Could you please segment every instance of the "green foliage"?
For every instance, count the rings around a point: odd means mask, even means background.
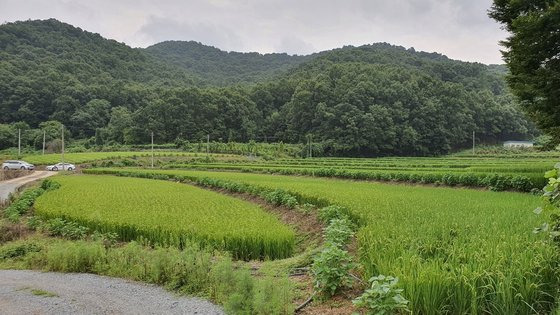
[[[22,261],[25,268],[62,272],[84,272],[123,278],[151,283],[163,286],[182,294],[194,295],[208,298],[217,303],[224,305],[227,311],[233,314],[285,315],[294,313],[292,302],[293,296],[291,282],[286,276],[257,278],[252,277],[247,269],[238,269],[229,257],[204,249],[193,243],[186,243],[182,250],[172,247],[165,248],[161,247],[149,248],[142,246],[135,242],[131,242],[122,246],[106,247],[103,243],[80,240],[76,241],[64,241],[55,239],[43,244],[38,244],[31,242],[19,242],[0,246],[0,260],[11,259]]]
[[[275,205],[283,205],[289,208],[294,208],[298,205],[297,198],[281,189],[277,189],[268,193],[266,193],[264,197],[266,201]]]
[[[541,226],[534,229],[534,233],[548,232],[553,240],[560,246],[560,163],[557,163],[554,169],[547,171],[544,176],[548,180],[547,184],[543,189],[542,200],[543,198],[543,206],[536,208],[534,212],[539,215],[543,212],[550,216],[548,222],[542,224]]]
[[[19,242],[11,243],[4,245],[0,247],[0,260],[7,259],[11,259],[21,257],[26,255],[30,253],[38,252],[42,249],[40,245],[31,241],[27,242]]]
[[[13,146],[15,123],[25,130],[24,145],[41,148],[42,122],[50,121],[67,125],[72,138],[81,140],[84,148],[102,145],[150,143],[150,131],[154,131],[156,143],[180,143],[189,146],[204,146],[207,135],[216,142],[246,142],[249,155],[255,150],[250,141],[267,142],[269,138],[282,143],[303,144],[308,136],[313,138],[312,155],[384,156],[389,155],[440,155],[465,146],[474,128],[481,142],[530,137],[535,129],[515,107],[502,77],[504,72],[499,67],[451,60],[442,55],[425,53],[381,43],[356,47],[348,46],[307,56],[226,52],[194,42],[164,42],[145,49],[135,49],[58,21],[50,20],[7,23],[0,26],[0,57],[3,62],[0,73],[0,107],[5,110],[0,120],[0,149]],[[259,82],[252,85],[217,87],[211,85],[237,84],[241,82]],[[292,151],[307,152],[305,146],[299,144]],[[58,143],[49,130],[52,147],[58,147]]]
[[[310,58],[309,56],[291,56],[284,53],[274,53],[268,54],[250,53],[228,52],[193,41],[165,41],[146,48],[146,52],[150,55],[172,65],[204,78],[204,82],[215,85],[228,85],[233,83],[246,82],[256,82],[270,78],[291,68]]]
[[[27,190],[15,201],[9,206],[4,210],[4,216],[13,222],[18,222],[21,216],[25,214],[33,205],[36,199],[46,191],[42,187],[38,188]]]
[[[49,219],[45,224],[45,227],[49,234],[53,236],[59,236],[70,239],[84,239],[88,233],[89,229],[74,222],[67,222],[66,220],[59,218]]]
[[[551,152],[505,159],[500,158],[484,159],[476,157],[418,158],[400,158],[354,159],[350,158],[288,159],[260,162],[245,162],[225,163],[221,161],[207,163],[203,162],[188,164],[169,164],[166,168],[210,169],[231,170],[237,170],[245,172],[275,173],[285,175],[301,175],[321,177],[332,177],[365,180],[387,181],[472,187],[485,187],[496,191],[509,190],[528,192],[535,188],[544,186],[545,182],[541,175],[543,171],[550,168],[554,163],[555,153]]]
[[[369,279],[371,287],[366,290],[360,297],[356,298],[353,302],[356,306],[364,308],[367,310],[367,314],[385,315],[386,314],[394,314],[398,312],[405,312],[409,311],[407,305],[409,301],[404,298],[401,294],[403,290],[397,288],[398,279],[390,276],[380,275]]]
[[[329,205],[331,206],[324,207],[320,209],[319,210],[318,216],[320,220],[327,224],[333,220],[338,219],[344,219],[345,217],[344,213],[347,211],[342,207],[335,205]]]
[[[345,218],[340,219],[332,219],[329,224],[325,229],[325,241],[336,245],[340,247],[346,245],[349,240],[353,237],[354,233],[352,226],[353,226],[349,219]]]
[[[65,153],[65,162],[74,163],[76,164],[90,162],[101,160],[110,160],[130,158],[135,159],[142,157],[151,157],[152,152],[140,151],[130,151],[126,152],[91,152],[69,153]],[[60,154],[51,154],[39,155],[33,154],[35,155],[25,155],[22,159],[30,163],[39,165],[54,164],[60,162]],[[194,156],[194,153],[175,151],[156,151],[153,156],[160,157],[170,157],[174,156],[179,157],[190,157]]]
[[[399,278],[399,287],[404,289],[403,296],[410,301],[409,307],[414,314],[436,313],[440,312],[517,314],[534,312],[547,313],[556,306],[555,299],[560,278],[557,268],[558,250],[552,243],[543,241],[543,236],[526,233],[541,221],[525,210],[538,206],[538,198],[529,194],[389,184],[317,178],[245,173],[174,170],[122,170],[114,169],[97,171],[118,173],[159,174],[181,178],[209,178],[258,190],[282,189],[320,207],[333,204],[342,206],[359,226],[357,232],[359,258],[367,277],[386,274]],[[326,266],[330,254],[326,253],[319,261]],[[326,269],[322,275],[343,274]]]
[[[288,277],[278,277],[266,276],[256,281],[254,289],[253,308],[253,314],[261,315],[276,314],[288,315],[294,313],[294,307],[291,301],[293,300],[294,294],[293,286]]]
[[[329,242],[325,247],[314,259],[311,269],[314,279],[314,286],[317,291],[327,297],[334,295],[340,288],[350,286],[352,282],[349,272],[353,267],[352,260],[348,252],[342,249],[338,246]]]
[[[213,192],[182,184],[163,181],[155,184],[150,180],[101,176],[65,176],[52,179],[62,186],[58,189],[43,195],[35,204],[36,214],[52,220],[48,225],[52,234],[73,238],[81,238],[86,234],[85,228],[105,233],[110,232],[118,234],[120,240],[126,241],[144,239],[156,244],[181,247],[188,241],[193,241],[207,247],[228,250],[236,258],[242,259],[279,258],[289,257],[293,251],[295,240],[294,231],[283,225],[274,217],[253,204]],[[168,175],[161,175],[156,178],[167,179]]]
[[[503,0],[494,0],[490,16],[502,24],[511,35],[501,43],[506,47],[502,54],[509,69],[508,82],[523,108],[537,125],[553,137],[554,145],[560,144],[560,102],[560,80],[558,76],[560,69],[558,58],[560,52],[558,26],[560,22],[560,1]]]

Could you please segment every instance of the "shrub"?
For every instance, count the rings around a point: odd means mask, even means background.
[[[4,211],[4,216],[12,222],[18,222],[21,216],[27,212],[31,207],[35,201],[40,195],[44,193],[45,190],[42,188],[31,189],[26,191],[14,202],[8,207]]]
[[[319,209],[318,218],[325,223],[329,223],[331,220],[335,219],[339,219],[346,218],[345,212],[346,212],[344,208],[340,206],[334,205],[332,205]]]
[[[289,193],[281,189],[277,189],[270,192],[265,193],[264,198],[267,202],[271,203],[278,206],[282,205],[287,207],[290,208],[295,208],[298,204],[297,198]]]
[[[88,233],[89,229],[74,222],[68,222],[63,219],[59,218],[55,218],[47,221],[45,226],[50,235],[55,236],[61,236],[65,238],[72,239],[84,239]]]
[[[325,240],[330,243],[334,244],[335,246],[342,247],[349,241],[354,234],[352,227],[352,223],[346,218],[337,218],[331,220],[329,225],[325,229]]]
[[[7,259],[19,257],[27,255],[29,253],[38,252],[42,249],[41,246],[33,242],[27,242],[22,243],[11,243],[4,246],[0,248],[0,259]]]
[[[352,282],[349,272],[353,267],[352,259],[348,252],[333,244],[327,244],[325,248],[315,257],[311,269],[315,282],[314,287],[319,293],[327,297],[334,295],[340,288],[350,286]]]
[[[409,312],[407,305],[409,303],[401,294],[404,290],[396,288],[399,279],[391,276],[380,275],[369,279],[371,287],[364,292],[360,297],[356,298],[353,302],[356,306],[366,308],[367,310],[367,314],[393,314],[399,312]]]

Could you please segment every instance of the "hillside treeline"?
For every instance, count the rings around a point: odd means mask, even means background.
[[[169,42],[149,51],[136,49],[54,20],[8,23],[0,27],[0,149],[17,145],[17,129],[24,130],[24,144],[36,147],[42,145],[42,129],[48,129],[51,140],[57,139],[57,124],[64,124],[69,138],[87,145],[148,143],[153,130],[157,143],[188,141],[199,142],[209,136],[213,141],[306,143],[310,138],[323,154],[365,156],[392,155],[436,155],[467,146],[475,130],[478,142],[492,143],[503,140],[529,138],[535,131],[515,105],[503,79],[504,69],[500,66],[488,66],[451,60],[439,54],[418,52],[386,44],[342,48],[302,57],[279,54],[209,54],[206,58],[199,45],[185,45],[180,42]],[[223,69],[239,69],[244,63],[251,69],[250,74]],[[197,60],[201,60],[196,69],[188,66]]]

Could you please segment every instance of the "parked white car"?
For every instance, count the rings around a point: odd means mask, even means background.
[[[58,164],[46,166],[46,170],[50,171],[54,171],[65,170],[71,171],[76,169],[76,166],[72,164],[68,163],[58,163]]]
[[[1,169],[6,170],[32,170],[36,167],[32,164],[28,163],[24,161],[16,160],[7,160],[2,163]]]

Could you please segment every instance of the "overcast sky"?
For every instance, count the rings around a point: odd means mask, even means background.
[[[491,0],[264,0],[157,0],[0,0],[0,23],[19,20],[55,18],[78,27],[127,44],[134,47],[144,47],[166,40],[194,40],[229,51],[286,52],[290,54],[306,54],[348,45],[359,45],[378,42],[385,42],[430,52],[440,52],[451,58],[486,63],[502,63],[498,42],[508,36],[486,13],[491,4]]]

